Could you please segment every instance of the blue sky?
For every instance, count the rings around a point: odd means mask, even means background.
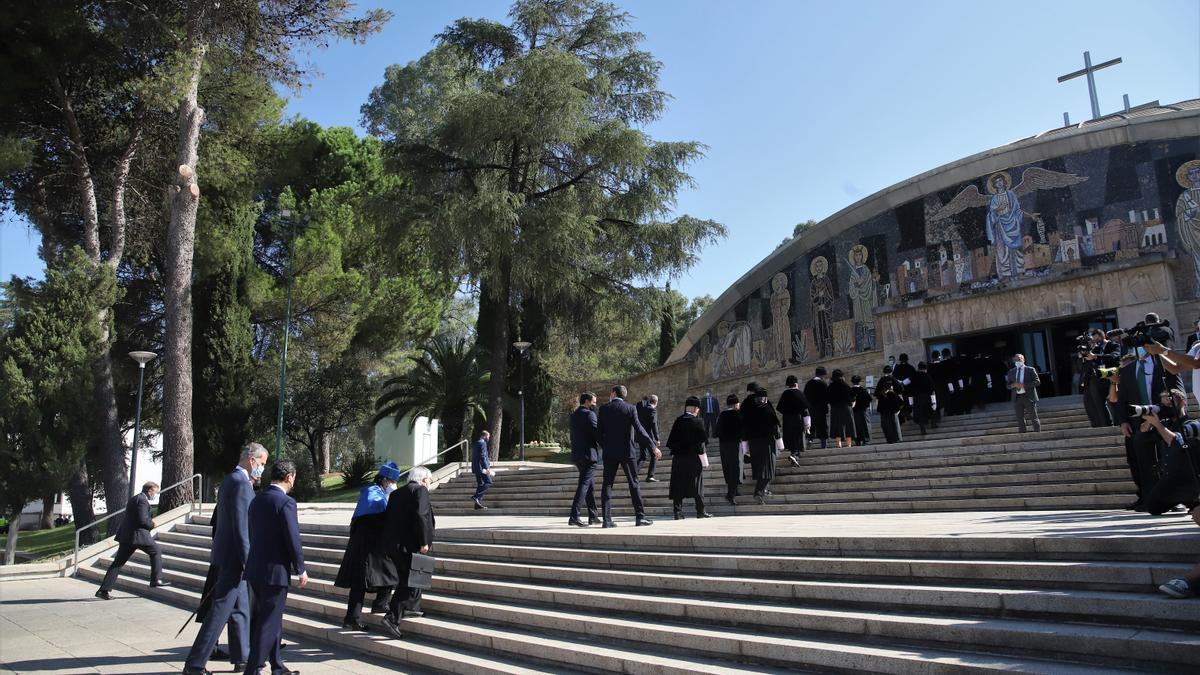
[[[721,221],[729,227],[729,239],[704,251],[698,265],[673,284],[687,295],[718,294],[771,251],[802,219],[821,219],[878,190],[941,164],[1061,125],[1064,110],[1077,122],[1091,117],[1086,85],[1082,78],[1058,85],[1056,77],[1083,67],[1082,52],[1090,49],[1094,63],[1121,56],[1125,63],[1096,73],[1102,112],[1116,111],[1126,92],[1134,105],[1156,99],[1164,103],[1200,97],[1200,2],[1194,0],[983,2],[853,0],[836,3],[809,1],[638,0],[617,3],[635,17],[633,27],[646,35],[645,47],[663,62],[662,88],[674,97],[665,116],[648,130],[663,140],[696,140],[708,145],[707,157],[690,168],[697,185],[680,196],[678,212]],[[307,56],[322,74],[299,94],[289,93],[289,112],[326,125],[358,126],[360,107],[389,64],[411,61],[430,49],[432,36],[458,16],[504,18],[507,1],[369,2],[391,8],[396,15],[383,32],[364,45],[338,45]],[[8,216],[0,226],[0,277],[42,274],[35,234]]]

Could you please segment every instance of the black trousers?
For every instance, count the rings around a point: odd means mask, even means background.
[[[888,443],[896,443],[902,440],[900,425],[899,414],[896,410],[895,412],[879,412],[880,424],[883,432]]]
[[[389,605],[389,612],[397,622],[403,618],[402,611],[413,612],[420,611],[421,589],[408,587],[408,580],[411,567],[411,553],[403,552],[395,556],[397,571],[399,580],[392,594]]]
[[[349,592],[349,596],[345,620],[358,620],[361,614],[367,589],[363,587],[352,587]],[[384,612],[388,607],[392,589],[387,587],[376,590],[371,612],[378,614]]]
[[[648,460],[649,461],[647,474],[647,479],[654,477],[657,461],[654,455],[654,445],[641,447],[639,455],[638,468],[640,470],[641,465]]]
[[[623,470],[626,477],[636,516],[641,519],[645,517],[644,505],[642,500],[638,478],[638,464],[630,457],[616,459],[605,458],[603,480],[601,493],[603,517],[606,522],[612,520],[611,502],[613,485],[618,469]]]
[[[1113,421],[1110,416],[1107,401],[1109,390],[1109,382],[1105,379],[1095,377],[1085,382],[1083,390],[1085,409],[1092,427],[1113,426]]]
[[[282,621],[289,587],[250,582],[252,605],[250,635],[250,652],[247,660],[246,675],[252,675],[258,672],[261,665],[269,660],[272,673],[289,670],[282,660],[280,645],[282,633]]]
[[[108,569],[101,585],[100,590],[107,592],[111,590],[115,584],[116,579],[120,571],[136,550],[141,550],[149,556],[151,561],[151,569],[150,584],[157,584],[160,578],[162,566],[162,556],[157,542],[152,540],[149,546],[139,546],[132,543],[120,544],[117,552],[111,565]]]
[[[1131,477],[1137,486],[1138,501],[1142,501],[1148,496],[1158,480],[1158,433],[1153,430],[1142,432],[1137,429],[1138,419],[1132,422],[1134,429],[1133,436],[1125,439],[1126,457],[1131,473]]]
[[[569,519],[579,520],[581,506],[586,502],[589,519],[595,519],[599,517],[594,494],[594,479],[597,463],[589,460],[575,463],[579,473],[576,491],[575,491]]]

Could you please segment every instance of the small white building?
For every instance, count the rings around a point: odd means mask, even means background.
[[[131,488],[136,491],[147,481],[153,481],[161,485],[162,471],[162,434],[154,430],[143,429],[141,433],[144,445],[149,444],[139,451],[136,478],[137,485]],[[42,500],[36,500],[26,505],[21,514],[21,528],[33,527],[39,521],[42,511]],[[65,492],[56,495],[53,513],[55,518],[62,516],[69,517],[73,515],[70,501]],[[107,507],[103,498],[98,496],[93,500],[93,508],[97,517],[107,514]],[[129,449],[133,442],[133,431],[129,430],[125,435],[124,444],[126,448],[125,464],[128,468],[130,455]]]
[[[439,433],[439,420],[418,416],[410,433],[408,419],[402,419],[396,424],[394,418],[390,417],[379,421],[374,427],[374,440],[375,452],[381,461],[393,461],[401,467],[415,466],[431,462],[435,459],[438,451]]]

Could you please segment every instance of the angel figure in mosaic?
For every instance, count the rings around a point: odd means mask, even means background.
[[[1200,294],[1200,160],[1192,160],[1184,163],[1177,171],[1176,176],[1177,181],[1184,190],[1177,199],[1175,212],[1176,218],[1176,226],[1182,245],[1192,258],[1196,277],[1196,289]]]
[[[972,207],[987,207],[986,226],[986,235],[995,252],[994,260],[997,276],[1001,278],[1017,276],[1024,271],[1024,257],[1021,250],[1023,243],[1023,223],[1026,218],[1036,221],[1040,214],[1024,211],[1019,197],[1044,189],[1063,188],[1086,181],[1088,177],[1031,167],[1023,172],[1021,182],[1014,186],[1010,175],[1003,171],[990,175],[986,182],[987,196],[983,195],[975,185],[969,185],[962,190],[948,203],[930,216],[930,220],[939,220],[950,217]]]

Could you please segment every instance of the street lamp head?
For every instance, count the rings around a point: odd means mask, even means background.
[[[512,344],[517,349],[522,353],[528,350],[531,346],[530,342],[519,341]]]
[[[138,363],[140,368],[144,368],[145,364],[157,357],[157,353],[146,351],[133,351],[128,353],[129,358],[130,357]]]

